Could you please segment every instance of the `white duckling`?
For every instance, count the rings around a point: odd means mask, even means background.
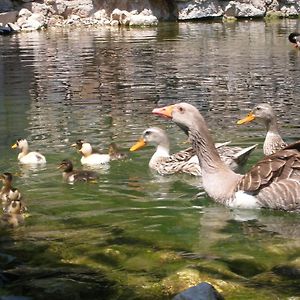
[[[20,163],[25,164],[44,164],[46,163],[46,159],[45,156],[38,152],[34,151],[29,152],[29,148],[28,143],[26,139],[18,139],[15,144],[14,144],[10,147],[13,149],[18,148],[22,151],[18,154],[18,159]]]
[[[107,164],[111,159],[110,155],[108,154],[102,154],[93,152],[93,149],[90,143],[86,142],[82,140],[77,140],[76,143],[75,143],[70,146],[75,147],[76,147],[81,154],[82,154],[81,163],[83,165],[88,165],[92,166],[96,165]]]

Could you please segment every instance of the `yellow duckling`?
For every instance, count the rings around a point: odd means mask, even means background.
[[[10,147],[13,149],[18,148],[22,151],[18,154],[18,159],[20,163],[25,164],[44,164],[46,163],[46,159],[43,155],[38,152],[34,151],[29,152],[29,148],[28,143],[26,139],[18,139],[15,144]]]

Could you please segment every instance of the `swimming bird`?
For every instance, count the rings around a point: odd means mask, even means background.
[[[274,153],[279,150],[287,146],[287,143],[283,141],[282,137],[281,137],[279,132],[275,113],[271,105],[266,103],[262,103],[255,106],[249,114],[244,118],[238,121],[237,124],[239,125],[247,123],[257,119],[257,120],[262,122],[265,125],[267,132],[263,146],[263,151],[265,155],[269,155]]]
[[[109,148],[108,153],[110,157],[110,160],[122,160],[127,158],[127,154],[119,151],[118,146],[117,147],[116,143],[113,142],[109,144]]]
[[[77,148],[80,153],[82,154],[81,163],[83,165],[92,165],[90,166],[96,165],[107,164],[110,160],[110,155],[108,154],[102,154],[93,152],[93,149],[90,143],[84,141],[79,139],[73,144],[70,146]]]
[[[192,147],[190,147],[177,153],[170,155],[170,144],[169,139],[166,133],[163,129],[156,127],[150,127],[143,132],[140,138],[130,149],[130,151],[135,151],[142,148],[148,144],[152,144],[156,146],[156,150],[149,162],[149,167],[155,170],[162,175],[168,175],[178,173],[185,173],[196,176],[201,176],[201,170],[198,159],[195,152]],[[256,145],[243,149],[239,147],[227,147],[228,142],[225,143],[216,144],[220,155],[225,163],[232,168],[236,169],[246,162],[250,154],[256,147]]]
[[[291,33],[288,37],[289,41],[294,44],[295,47],[298,48],[300,47],[300,33],[295,32]]]
[[[212,138],[205,121],[198,109],[192,105],[187,103],[179,103],[174,105],[154,109],[152,113],[171,119],[188,135],[193,147],[197,154],[202,171],[202,183],[205,190],[209,196],[217,202],[235,208],[266,208],[300,212],[300,141],[289,146],[269,156],[267,156],[254,165],[247,173],[243,175],[233,172],[221,159],[216,149]]]
[[[18,160],[23,164],[44,164],[46,163],[46,159],[45,156],[38,152],[34,151],[29,152],[29,148],[28,143],[26,139],[18,139],[15,144],[14,144],[10,147],[13,149],[18,148],[22,151],[18,154]]]
[[[79,182],[84,182],[93,181],[97,180],[99,176],[97,172],[86,170],[75,170],[73,169],[73,165],[71,161],[67,159],[65,159],[59,164],[58,168],[63,170],[63,179],[70,183]]]
[[[22,196],[19,190],[13,187],[12,184],[13,177],[11,173],[6,172],[0,175],[0,181],[2,181],[3,185],[0,191],[0,198],[2,201],[3,210],[6,206],[8,206],[6,205],[12,201],[20,201],[22,200]]]

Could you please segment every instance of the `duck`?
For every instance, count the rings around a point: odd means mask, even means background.
[[[18,159],[20,163],[25,164],[44,164],[46,163],[46,159],[45,156],[38,152],[34,151],[29,152],[29,148],[28,143],[26,139],[17,139],[16,143],[11,146],[12,149],[18,148],[22,151],[18,154]]]
[[[74,170],[73,165],[73,163],[68,159],[63,159],[58,168],[63,170],[62,177],[63,175],[63,179],[69,183],[80,182],[89,182],[97,180],[99,176],[97,172],[86,170]]]
[[[139,150],[148,144],[153,144],[156,146],[156,150],[149,162],[149,167],[154,170],[156,170],[161,175],[168,175],[178,173],[184,173],[196,176],[201,176],[201,168],[194,149],[190,147],[177,153],[170,155],[170,142],[165,130],[158,127],[150,127],[143,131],[142,135],[138,141],[130,148],[131,152]],[[245,149],[238,147],[228,147],[229,142],[216,144],[220,155],[227,165],[236,170],[241,165],[245,163],[251,152],[255,149],[257,145],[252,146]]]
[[[81,163],[83,165],[87,165],[91,166],[105,164],[109,163],[111,159],[109,154],[102,154],[93,152],[93,149],[90,143],[84,141],[80,139],[70,146],[77,148],[80,153],[82,154]]]
[[[188,103],[183,102],[159,108],[155,108],[151,113],[170,119],[174,122],[187,134],[198,157],[202,172],[202,185],[207,194],[216,202],[233,208],[246,209],[259,209],[264,208],[296,212],[300,212],[300,141],[290,145],[272,155],[266,156],[254,165],[249,171],[244,174],[238,174],[233,171],[222,161],[203,117],[196,107]]]
[[[300,33],[294,32],[293,32],[289,34],[288,38],[290,42],[294,44],[295,48],[299,48],[300,46]]]
[[[263,147],[263,151],[264,155],[270,155],[287,146],[287,144],[282,138],[279,132],[275,113],[271,105],[267,103],[263,103],[256,105],[248,115],[242,119],[241,119],[236,123],[239,125],[251,122],[255,120],[261,121],[265,125],[267,132],[264,142]]]
[[[12,201],[21,201],[23,197],[19,190],[13,187],[12,184],[13,178],[12,174],[8,172],[4,172],[4,173],[0,175],[0,181],[2,181],[3,185],[0,191],[0,198],[2,202],[3,210],[5,210],[5,208],[9,202],[10,203]]]

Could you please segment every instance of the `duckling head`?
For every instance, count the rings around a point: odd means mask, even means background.
[[[90,143],[85,142],[82,140],[77,140],[76,143],[75,143],[70,146],[75,147],[76,147],[80,153],[84,156],[88,156],[88,155],[92,154],[92,147]]]
[[[8,182],[10,183],[12,182],[12,178],[13,178],[11,173],[7,172],[4,173],[0,175],[0,180],[4,183]]]
[[[59,164],[58,168],[63,170],[65,172],[72,172],[73,170],[73,166],[72,162],[68,159],[65,159]]]
[[[22,150],[24,148],[28,148],[28,143],[26,139],[17,139],[16,143],[11,146],[12,149],[18,148]]]

